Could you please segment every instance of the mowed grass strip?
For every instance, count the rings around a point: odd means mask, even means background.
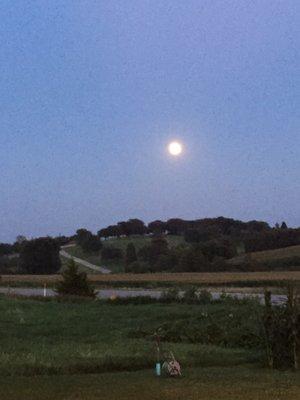
[[[124,372],[120,373],[92,374],[67,376],[8,377],[4,379],[0,377],[0,398],[7,400],[103,400],[130,400],[134,399],[153,400],[266,400],[295,400],[300,398],[300,373],[274,371],[239,366],[223,368],[217,367],[205,368],[183,369],[183,378],[177,379],[159,378],[155,377],[153,371]]]

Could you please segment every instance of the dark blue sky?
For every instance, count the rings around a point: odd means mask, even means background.
[[[147,221],[172,217],[195,218],[224,215],[245,220],[262,219],[272,223],[284,220],[292,226],[300,226],[300,140],[299,125],[300,87],[300,2],[293,0],[222,1],[210,0],[138,0],[34,1],[2,0],[0,4],[0,75],[1,79],[0,156],[0,241],[13,241],[17,234],[32,236],[73,233],[79,226],[94,230],[133,216]],[[176,160],[166,154],[165,146],[175,137],[185,144],[185,153]]]

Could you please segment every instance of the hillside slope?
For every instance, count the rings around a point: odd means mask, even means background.
[[[289,266],[300,266],[300,245],[293,246],[270,250],[247,253],[233,258],[227,261],[232,265],[237,265],[246,261],[255,261],[263,264],[267,264],[270,266],[274,265],[274,268]]]
[[[64,251],[73,256],[100,267],[104,267],[109,269],[113,272],[124,272],[124,265],[122,259],[111,260],[107,261],[108,260],[103,261],[101,258],[101,251],[93,253],[86,253],[78,246],[74,246],[70,247],[65,247]],[[130,237],[125,237],[108,239],[103,241],[103,245],[106,247],[115,247],[121,249],[124,255],[129,243],[133,243],[137,251],[146,245],[151,243],[151,236],[132,236]],[[176,246],[184,242],[184,238],[182,236],[170,235],[166,237],[166,238],[170,247]]]

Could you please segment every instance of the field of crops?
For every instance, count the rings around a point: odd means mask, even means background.
[[[128,274],[113,274],[109,275],[97,274],[88,275],[90,281],[96,283],[114,284],[119,283],[127,283],[142,284],[149,283],[164,284],[168,283],[181,284],[210,285],[231,284],[249,284],[253,285],[256,283],[259,285],[276,283],[276,284],[292,282],[296,283],[300,283],[300,271],[280,271],[278,272],[255,272],[245,273],[241,272],[207,273],[182,273]],[[61,275],[3,275],[1,279],[0,283],[5,285],[10,284],[21,283],[44,284],[42,283],[52,284],[61,279]]]

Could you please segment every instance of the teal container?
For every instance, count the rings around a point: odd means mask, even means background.
[[[161,364],[160,363],[156,363],[156,374],[157,376],[161,376]]]

